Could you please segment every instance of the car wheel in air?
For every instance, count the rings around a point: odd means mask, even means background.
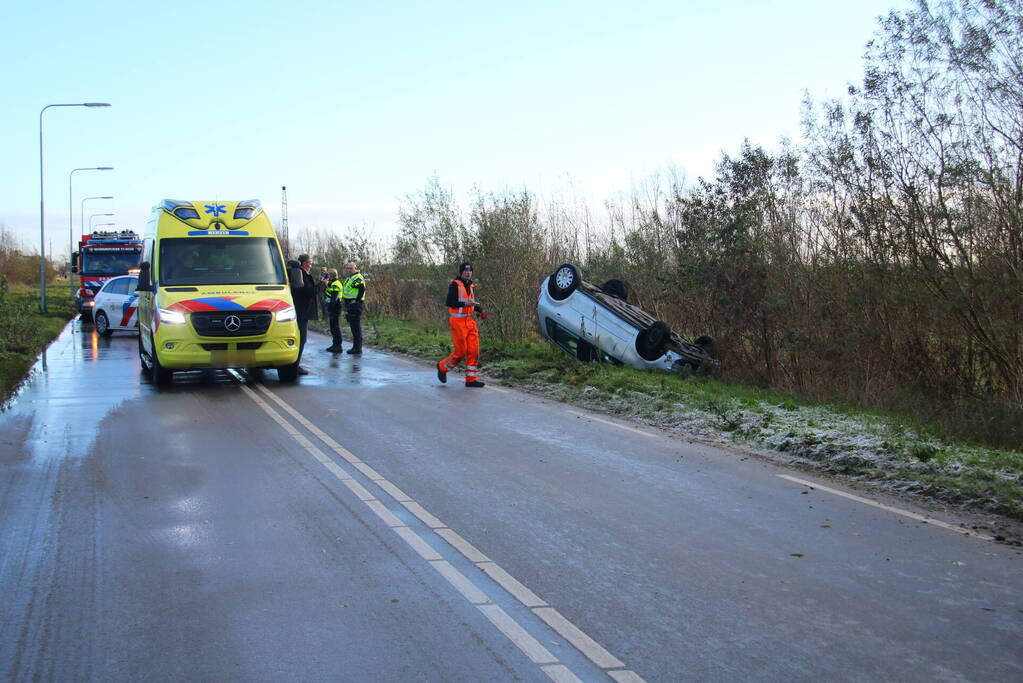
[[[620,299],[624,301],[628,300],[629,287],[623,280],[611,279],[604,283],[601,289],[605,293]]]
[[[650,361],[654,361],[661,357],[664,353],[665,348],[671,336],[671,331],[668,325],[661,321],[655,321],[650,327],[645,330],[641,331],[636,340],[636,349],[639,355],[645,360]]]
[[[557,268],[548,280],[548,292],[552,299],[557,300],[564,300],[578,287],[581,280],[581,276],[579,270],[572,264],[565,263]]]
[[[111,336],[112,331],[107,314],[104,311],[100,310],[96,312],[94,322],[97,333],[103,336]]]

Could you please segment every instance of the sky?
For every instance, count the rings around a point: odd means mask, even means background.
[[[910,0],[802,0],[693,2],[686,0],[463,2],[232,1],[178,2],[54,0],[0,4],[0,24],[6,28],[0,47],[0,150],[0,225],[23,249],[38,251],[40,243],[40,111],[50,103],[108,102],[109,108],[58,107],[43,113],[43,188],[46,249],[59,257],[79,231],[82,198],[112,195],[114,200],[86,200],[83,222],[141,229],[153,206],[165,198],[194,200],[259,198],[275,223],[281,216],[281,186],[287,186],[289,228],[346,231],[355,225],[384,242],[395,234],[400,204],[435,177],[463,201],[473,192],[530,191],[544,197],[567,193],[595,205],[626,194],[656,174],[674,170],[690,180],[711,176],[722,153],[735,154],[744,140],[776,150],[782,137],[800,141],[801,104],[806,93],[815,101],[843,96],[848,84],[861,81],[863,48],[876,29],[878,16],[910,7]],[[76,171],[97,166],[113,166],[113,171]]]

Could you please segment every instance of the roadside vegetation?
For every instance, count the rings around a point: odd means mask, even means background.
[[[580,363],[546,342],[504,342],[492,336],[488,321],[482,323],[481,368],[485,378],[496,378],[505,384],[548,397],[647,424],[699,442],[736,444],[752,453],[899,494],[915,494],[939,503],[1001,515],[1023,522],[1023,453],[960,442],[948,436],[942,426],[917,422],[908,417],[856,407],[813,403],[776,391],[759,389],[717,378],[639,370],[596,363]],[[404,321],[382,316],[370,316],[363,322],[367,345],[413,356],[433,363],[450,352],[450,338],[440,315],[434,322]],[[326,333],[325,320],[313,325]]]
[[[376,244],[358,229],[343,237],[320,231],[298,237],[319,264],[336,266],[353,257],[369,277],[372,310],[404,320],[430,322],[458,263],[474,262],[479,294],[490,314],[487,338],[507,344],[537,342],[533,311],[539,283],[561,263],[574,262],[588,280],[624,279],[631,286],[631,300],[684,336],[713,335],[728,384],[777,392],[799,400],[903,415],[957,441],[1017,451],[1023,448],[1023,119],[1019,114],[1023,105],[1023,16],[1019,3],[1002,0],[940,0],[882,17],[865,51],[863,79],[843,99],[804,102],[805,144],[783,143],[774,151],[746,142],[719,160],[715,177],[690,181],[673,173],[652,178],[629,197],[607,199],[600,209],[568,195],[527,190],[475,191],[461,198],[436,177],[402,203],[398,233],[392,244]]]
[[[5,277],[0,274],[0,406],[6,401],[24,378],[36,360],[39,353],[58,335],[75,313],[73,305],[66,290],[57,284],[53,293],[48,287],[47,314],[39,311],[39,288],[22,285],[9,285]]]
[[[47,290],[47,314],[39,312],[39,256],[21,248],[10,233],[0,224],[0,406],[4,405],[35,362],[37,356],[59,333],[76,312],[68,295],[66,280],[57,280],[55,267],[49,261],[45,270],[49,275]]]

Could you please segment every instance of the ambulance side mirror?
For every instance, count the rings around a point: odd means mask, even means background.
[[[78,269],[77,265],[79,254],[78,252],[73,252],[71,256],[71,273],[78,273]]]
[[[139,274],[136,289],[137,292],[152,292],[151,264],[147,261],[143,261],[139,267]]]

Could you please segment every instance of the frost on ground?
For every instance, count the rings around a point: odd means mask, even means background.
[[[743,400],[670,401],[640,392],[617,391],[612,393],[590,386],[580,388],[540,382],[531,382],[524,388],[556,399],[642,422],[693,440],[741,444],[763,458],[779,459],[827,473],[845,475],[891,492],[921,494],[934,501],[1023,519],[1019,490],[1022,482],[1020,467],[1004,468],[1005,463],[990,451],[934,441],[893,420],[860,415],[852,417],[825,406],[797,406],[789,401],[781,405]],[[1010,464],[1019,464],[1019,455]]]

